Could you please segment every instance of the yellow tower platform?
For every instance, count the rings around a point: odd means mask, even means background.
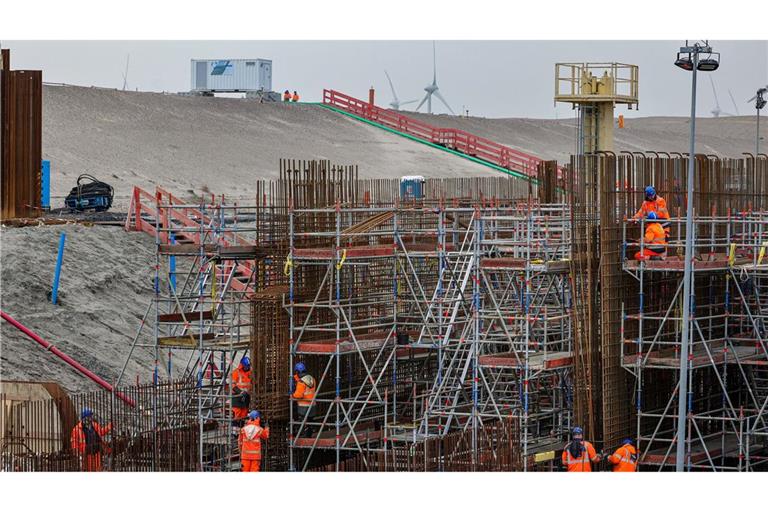
[[[613,151],[614,108],[616,104],[625,104],[631,109],[638,106],[638,69],[636,65],[617,63],[557,63],[555,71],[555,102],[567,102],[579,109],[579,124],[577,150],[580,155],[600,151]]]

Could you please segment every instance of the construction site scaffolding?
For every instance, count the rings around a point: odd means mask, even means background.
[[[248,350],[250,338],[250,303],[248,295],[254,291],[256,262],[262,257],[260,248],[246,237],[256,231],[256,207],[219,202],[202,200],[199,205],[189,205],[159,188],[154,198],[136,188],[133,207],[126,224],[154,234],[156,250],[153,287],[155,295],[148,307],[118,380],[122,381],[128,362],[137,348],[148,350],[154,354],[155,366],[152,380],[157,386],[165,379],[176,379],[187,384],[180,390],[174,410],[151,410],[155,423],[169,422],[176,418],[196,418],[198,427],[198,462],[200,471],[229,471],[238,469],[237,424],[233,416],[233,391],[229,381],[231,373]],[[144,329],[152,329],[149,338],[143,333]]]
[[[469,217],[462,238],[455,244],[448,243],[438,287],[429,308],[437,311],[439,339],[419,341],[437,350],[438,373],[430,392],[421,431],[422,435],[445,435],[453,429],[476,431],[486,423],[512,416],[519,418],[519,444],[525,470],[535,462],[552,461],[555,450],[561,447],[571,423],[571,389],[572,339],[570,309],[572,301],[568,273],[571,253],[568,211],[566,204],[539,204],[521,202],[517,204],[494,205],[462,212]],[[450,217],[460,213],[449,210]]]
[[[457,197],[449,208],[442,201],[381,207],[292,209],[290,213],[291,256],[285,266],[291,282],[287,305],[291,324],[291,365],[302,360],[318,382],[309,417],[300,417],[291,409],[291,468],[305,470],[323,461],[316,452],[332,451],[337,470],[356,451],[358,463],[365,467],[400,443],[414,444],[459,430],[469,433],[467,470],[480,463],[475,455],[489,451],[477,445],[479,428],[510,417],[519,418],[519,437],[514,440],[524,458],[548,451],[550,461],[570,428],[572,344],[569,277],[570,239],[566,204],[539,205],[527,202],[476,202],[477,206],[459,206]],[[307,288],[300,282],[308,267],[320,268],[319,286]],[[312,229],[297,229],[296,225],[310,225]]]
[[[688,470],[737,471],[756,471],[768,464],[768,280],[768,257],[768,212],[730,212],[725,216],[697,216],[693,222],[694,235],[693,288],[696,297],[691,306],[692,334],[687,354],[681,354],[685,219],[673,219],[668,222],[672,235],[668,241],[666,258],[636,261],[633,253],[645,250],[645,240],[631,237],[632,227],[624,223],[623,268],[637,281],[639,297],[637,308],[622,307],[622,365],[635,378],[636,431],[641,466],[663,470],[675,467],[677,410],[681,357],[685,359],[690,386],[686,398],[685,466]],[[652,380],[656,388],[651,396],[646,396],[645,384]],[[639,232],[645,232],[643,220]]]

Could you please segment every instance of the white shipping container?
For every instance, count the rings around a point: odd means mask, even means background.
[[[192,59],[191,64],[191,91],[218,92],[234,92],[257,91],[262,90],[266,92],[272,91],[272,61],[263,59],[208,59],[204,60]]]

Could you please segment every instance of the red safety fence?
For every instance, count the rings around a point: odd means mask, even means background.
[[[157,227],[160,228],[159,239],[162,244],[170,243],[170,233],[174,232],[176,243],[189,243],[198,245],[214,238],[212,232],[216,229],[214,220],[219,212],[215,204],[211,204],[207,214],[196,205],[186,203],[164,189],[157,187],[154,195],[134,185],[134,187],[124,227],[126,231],[142,231],[152,236],[157,236]],[[230,285],[233,290],[240,292],[255,292],[251,278],[255,270],[254,262],[247,260],[233,262],[237,267],[237,273],[240,277],[231,280]],[[221,247],[252,246],[252,242],[227,229],[219,229],[215,237]],[[176,232],[173,227],[180,228]]]
[[[396,111],[385,109],[333,90],[325,89],[323,95],[323,103],[334,107],[408,135],[482,160],[513,171],[519,172],[528,176],[535,177],[537,168],[542,159],[508,147],[459,129],[437,127],[404,115]]]

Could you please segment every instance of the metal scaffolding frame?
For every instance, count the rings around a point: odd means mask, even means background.
[[[290,286],[286,305],[291,323],[291,366],[301,359],[318,382],[311,417],[299,417],[291,408],[291,468],[304,470],[330,463],[340,470],[351,456],[361,465],[375,467],[396,442],[416,443],[462,430],[471,441],[469,467],[479,467],[478,430],[512,417],[519,421],[519,449],[524,461],[560,446],[570,425],[572,347],[570,278],[570,218],[566,204],[542,205],[530,202],[456,201],[448,207],[443,202],[382,206],[290,209],[290,257],[286,265]],[[302,283],[309,268],[315,269],[315,279]]]
[[[738,471],[764,470],[768,462],[768,385],[768,298],[767,292],[768,262],[765,255],[768,244],[768,212],[739,212],[723,216],[698,216],[693,220],[694,240],[693,282],[696,299],[691,308],[693,335],[685,356],[689,383],[686,406],[688,413],[684,463],[687,470]],[[665,259],[640,261],[630,259],[630,252],[644,249],[644,241],[635,242],[629,238],[627,223],[623,230],[623,269],[638,282],[638,308],[622,309],[622,365],[635,379],[636,428],[641,467],[654,467],[660,470],[675,468],[678,379],[680,375],[683,268],[682,250],[685,239],[685,222],[675,218],[669,223],[674,234],[669,241]],[[646,383],[653,379],[655,393],[646,397]]]
[[[441,337],[432,347],[438,351],[438,375],[430,391],[421,431],[422,435],[445,435],[456,429],[475,432],[487,422],[512,416],[519,418],[519,445],[525,469],[530,466],[531,457],[559,448],[570,425],[572,346],[570,281],[568,276],[571,253],[568,209],[565,204],[538,204],[524,203],[475,209],[457,251],[446,258],[453,264],[435,302],[436,307],[449,308],[437,317],[449,319]]]
[[[394,375],[397,333],[396,245],[391,241],[396,237],[397,213],[388,208],[343,208],[337,203],[336,208],[291,209],[289,213],[290,257],[286,266],[289,273],[288,305],[290,322],[291,367],[299,360],[303,360],[316,378],[316,393],[311,402],[312,415],[299,417],[292,406],[290,413],[290,468],[307,470],[317,450],[334,449],[336,466],[342,461],[342,450],[364,454],[386,449],[387,422],[395,416],[396,403],[390,404],[388,398]],[[315,268],[319,277],[319,286],[311,279],[308,286],[300,281],[302,270]],[[306,453],[298,461],[296,448],[306,449]],[[314,231],[304,231],[302,226],[313,226]],[[296,247],[296,240],[302,240],[304,247]],[[304,216],[312,218],[311,222],[303,223]]]
[[[238,469],[237,440],[232,405],[233,394],[229,381],[231,373],[246,353],[250,342],[250,294],[255,288],[255,271],[262,252],[249,236],[256,232],[257,207],[225,203],[223,198],[191,206],[159,188],[151,203],[141,205],[132,221],[139,227],[154,234],[156,249],[153,286],[155,295],[148,307],[118,380],[119,385],[136,348],[148,350],[154,354],[155,366],[152,381],[159,385],[163,379],[179,379],[186,384],[173,411],[152,409],[155,424],[166,423],[174,418],[198,418],[198,462],[200,471],[226,471]],[[150,198],[139,196],[137,200]]]

